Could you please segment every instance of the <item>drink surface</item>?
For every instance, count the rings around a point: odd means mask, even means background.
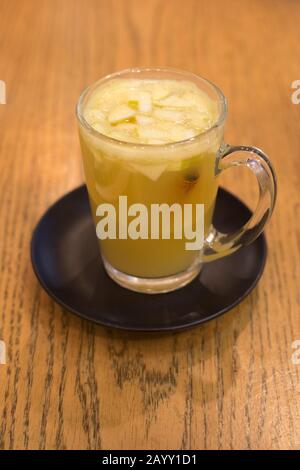
[[[217,120],[218,109],[216,103],[194,83],[183,80],[159,80],[111,79],[93,90],[85,101],[82,113],[85,119],[100,135],[94,134],[80,123],[79,129],[86,180],[95,224],[99,221],[95,211],[100,204],[107,203],[114,205],[118,217],[119,196],[127,196],[129,206],[136,203],[143,204],[150,210],[152,204],[180,204],[182,208],[187,204],[204,204],[204,235],[208,234],[211,226],[218,185],[216,174],[216,154],[222,140],[222,128],[205,133]],[[199,261],[200,252],[185,250],[186,238],[179,239],[168,239],[113,239],[99,240],[102,255],[114,268],[131,275],[148,278],[156,278],[173,275],[184,271]],[[182,140],[186,142],[171,145]],[[127,141],[133,145],[121,144]],[[110,137],[109,141],[103,135]],[[200,135],[195,139],[191,138]]]
[[[104,84],[94,91],[87,102],[83,113],[86,121],[97,131],[112,138],[131,143],[158,145],[186,140],[195,136],[212,127],[217,117],[217,110],[216,103],[204,92],[192,82],[183,80],[172,80],[128,79],[116,78]]]

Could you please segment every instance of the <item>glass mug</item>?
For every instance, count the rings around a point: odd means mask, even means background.
[[[119,213],[120,196],[126,196],[128,208],[135,203],[144,204],[148,209],[153,204],[179,204],[182,208],[186,204],[204,204],[204,243],[200,250],[186,250],[186,237],[163,239],[161,231],[158,238],[142,238],[118,237],[99,240],[101,254],[106,271],[111,278],[122,286],[135,291],[146,293],[161,293],[171,291],[184,286],[193,280],[199,273],[202,267],[206,263],[231,254],[241,247],[251,243],[259,236],[272,213],[276,197],[276,178],[272,166],[265,153],[257,148],[249,146],[232,146],[223,143],[223,133],[227,110],[226,99],[218,87],[207,80],[187,72],[166,68],[136,68],[122,71],[105,77],[87,88],[80,97],[77,106],[77,114],[85,175],[93,218],[96,226],[99,219],[96,214],[98,205],[110,203],[116,210],[116,224],[120,224]],[[98,87],[115,78],[123,78],[187,80],[194,83],[215,101],[218,111],[218,117],[212,127],[194,137],[180,142],[161,144],[142,144],[130,143],[115,139],[102,134],[90,126],[83,116],[84,107],[91,95]],[[233,233],[220,233],[212,226],[212,221],[218,187],[218,175],[226,169],[239,165],[247,166],[255,175],[259,186],[259,200],[255,211],[248,222]]]

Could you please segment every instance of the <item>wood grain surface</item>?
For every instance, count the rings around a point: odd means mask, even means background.
[[[0,105],[0,338],[6,345],[6,364],[0,364],[0,449],[300,449],[300,365],[292,363],[292,343],[300,338],[300,107],[291,103],[291,82],[300,78],[299,59],[300,2],[293,0],[217,0],[0,0],[0,80],[6,81],[7,105]],[[72,315],[53,302],[38,284],[30,265],[29,244],[33,228],[47,207],[64,193],[83,181],[74,109],[77,98],[84,87],[109,72],[136,65],[167,65],[189,70],[208,78],[221,87],[229,101],[229,115],[225,136],[229,143],[258,145],[270,155],[278,174],[279,194],[276,210],[266,232],[269,244],[269,256],[263,278],[249,297],[226,315],[199,328],[176,334],[152,335],[124,333],[95,326]],[[254,181],[246,171],[229,170],[222,182],[253,207],[257,193]]]

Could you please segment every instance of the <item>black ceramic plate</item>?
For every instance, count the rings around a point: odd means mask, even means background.
[[[266,258],[266,242],[263,235],[250,245],[225,258],[206,264],[198,277],[187,286],[171,293],[151,295],[133,292],[119,286],[107,276],[101,261],[95,231],[90,211],[86,187],[81,186],[63,197],[47,210],[36,227],[32,237],[31,252],[33,268],[41,284],[51,297],[68,310],[84,318],[105,326],[138,331],[162,331],[183,329],[198,325],[222,314],[231,309],[250,293],[255,286],[263,272]],[[219,189],[214,219],[215,226],[225,233],[241,226],[249,217],[251,213],[244,204],[227,191]]]

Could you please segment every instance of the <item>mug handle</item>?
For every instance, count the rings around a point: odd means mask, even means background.
[[[234,252],[241,247],[250,244],[259,236],[270,217],[273,211],[276,199],[277,187],[276,176],[273,167],[266,154],[261,150],[255,147],[249,146],[232,146],[224,143],[220,148],[217,161],[218,163],[217,175],[229,168],[242,165],[247,167],[255,174],[259,187],[259,198],[257,206],[253,214],[247,222],[239,229],[232,233],[221,233],[214,226],[204,242],[203,253],[203,262],[212,261],[230,254]],[[240,154],[239,156],[231,155],[237,152]]]

